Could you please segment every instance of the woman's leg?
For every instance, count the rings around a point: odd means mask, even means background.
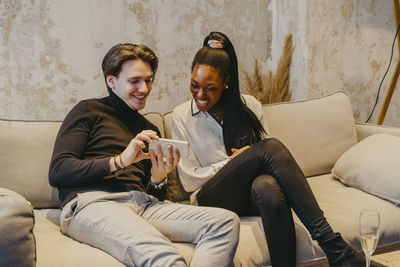
[[[250,175],[246,166],[249,166],[247,159],[242,160],[242,168],[235,168],[234,174],[230,173],[226,180],[230,185],[223,183],[213,183],[222,179],[215,177],[205,184],[198,194],[198,204],[206,206],[215,206],[225,208],[233,211],[242,216],[249,215],[256,215],[261,216],[264,230],[266,237],[272,263],[274,267],[278,266],[287,267],[295,266],[296,260],[296,243],[294,225],[290,206],[276,179],[268,175],[261,175],[257,177],[254,173],[258,173],[257,168],[252,168],[253,171]],[[250,168],[258,164],[250,164]],[[238,164],[228,164],[232,167]]]
[[[274,177],[282,189],[290,204],[309,231],[314,240],[330,232],[331,229],[318,205],[312,192],[300,168],[290,153],[282,143],[276,139],[270,138],[259,142],[243,152],[229,162],[211,179],[202,187],[197,196],[199,204],[226,208],[230,210],[234,211],[240,215],[245,212],[249,204],[249,193],[253,182],[256,177],[263,174],[268,174]]]
[[[261,174],[271,174],[277,181],[290,204],[298,216],[310,233],[312,238],[318,241],[321,247],[327,255],[329,260],[332,264],[347,258],[355,254],[355,251],[339,236],[333,232],[317,202],[300,168],[293,157],[284,145],[278,140],[274,138],[270,138],[262,141],[254,145],[240,154],[223,167],[211,180],[207,182],[199,192],[197,198],[199,204],[226,208],[236,212],[240,215],[248,205],[248,200],[246,201],[244,192],[250,189],[253,179]],[[250,179],[247,177],[255,177]]]
[[[282,190],[274,177],[267,175],[260,175],[253,182],[251,190],[252,196],[259,209],[259,214],[262,220],[263,226],[267,240],[272,266],[276,267],[279,266],[285,267],[296,266],[296,240],[295,231],[291,208]]]

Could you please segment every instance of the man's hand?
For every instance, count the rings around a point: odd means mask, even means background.
[[[143,131],[136,135],[130,142],[126,148],[121,154],[121,157],[122,165],[124,165],[119,167],[125,167],[137,162],[138,162],[144,159],[149,159],[150,157],[150,153],[146,153],[142,151],[146,147],[144,142],[152,143],[152,139],[159,139],[156,132],[151,130],[143,130]]]
[[[228,161],[232,160],[234,158],[247,149],[251,147],[247,145],[248,146],[245,146],[239,149],[232,148],[231,150],[233,153],[229,158],[228,156]]]
[[[179,149],[174,148],[169,144],[166,155],[164,155],[162,149],[160,145],[157,146],[157,151],[152,150],[149,152],[152,165],[151,172],[152,178],[154,183],[157,184],[164,180],[169,172],[171,172],[175,168],[178,163],[180,159]]]

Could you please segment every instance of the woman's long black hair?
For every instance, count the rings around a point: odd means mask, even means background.
[[[216,40],[222,43],[222,48],[211,48],[214,49],[219,49],[226,52],[230,60],[230,66],[228,71],[225,75],[221,73],[223,76],[229,76],[228,85],[228,89],[224,91],[223,95],[221,100],[224,106],[223,121],[223,133],[225,149],[228,155],[232,154],[231,149],[236,148],[237,149],[247,145],[251,145],[261,140],[266,132],[263,126],[257,117],[244,103],[240,94],[239,83],[238,66],[236,54],[233,45],[227,36],[219,32],[211,32],[204,40],[203,46],[208,46],[208,40]],[[208,65],[217,69],[221,69],[217,66],[213,66],[211,60]],[[192,68],[196,65],[193,61]]]

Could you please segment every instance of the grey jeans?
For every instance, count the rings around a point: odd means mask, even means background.
[[[72,238],[105,251],[126,265],[131,266],[187,266],[185,261],[171,241],[180,242],[187,242],[195,244],[195,250],[190,266],[230,266],[236,250],[239,237],[239,219],[236,214],[221,208],[200,207],[173,203],[160,202],[155,198],[143,192],[137,191],[114,193],[97,191],[79,194],[63,207],[60,217],[61,231]]]

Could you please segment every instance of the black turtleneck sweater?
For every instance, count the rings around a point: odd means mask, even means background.
[[[157,190],[149,185],[151,164],[151,160],[143,160],[118,171],[111,173],[109,167],[109,161],[111,157],[122,152],[136,135],[143,130],[150,129],[155,131],[159,134],[159,130],[139,113],[131,108],[109,89],[109,96],[101,99],[95,99],[83,100],[73,107],[64,120],[57,136],[49,170],[49,181],[51,185],[59,189],[59,197],[63,205],[73,198],[77,193],[98,190],[113,192],[120,192],[134,190],[143,191],[160,198],[166,190]]]

